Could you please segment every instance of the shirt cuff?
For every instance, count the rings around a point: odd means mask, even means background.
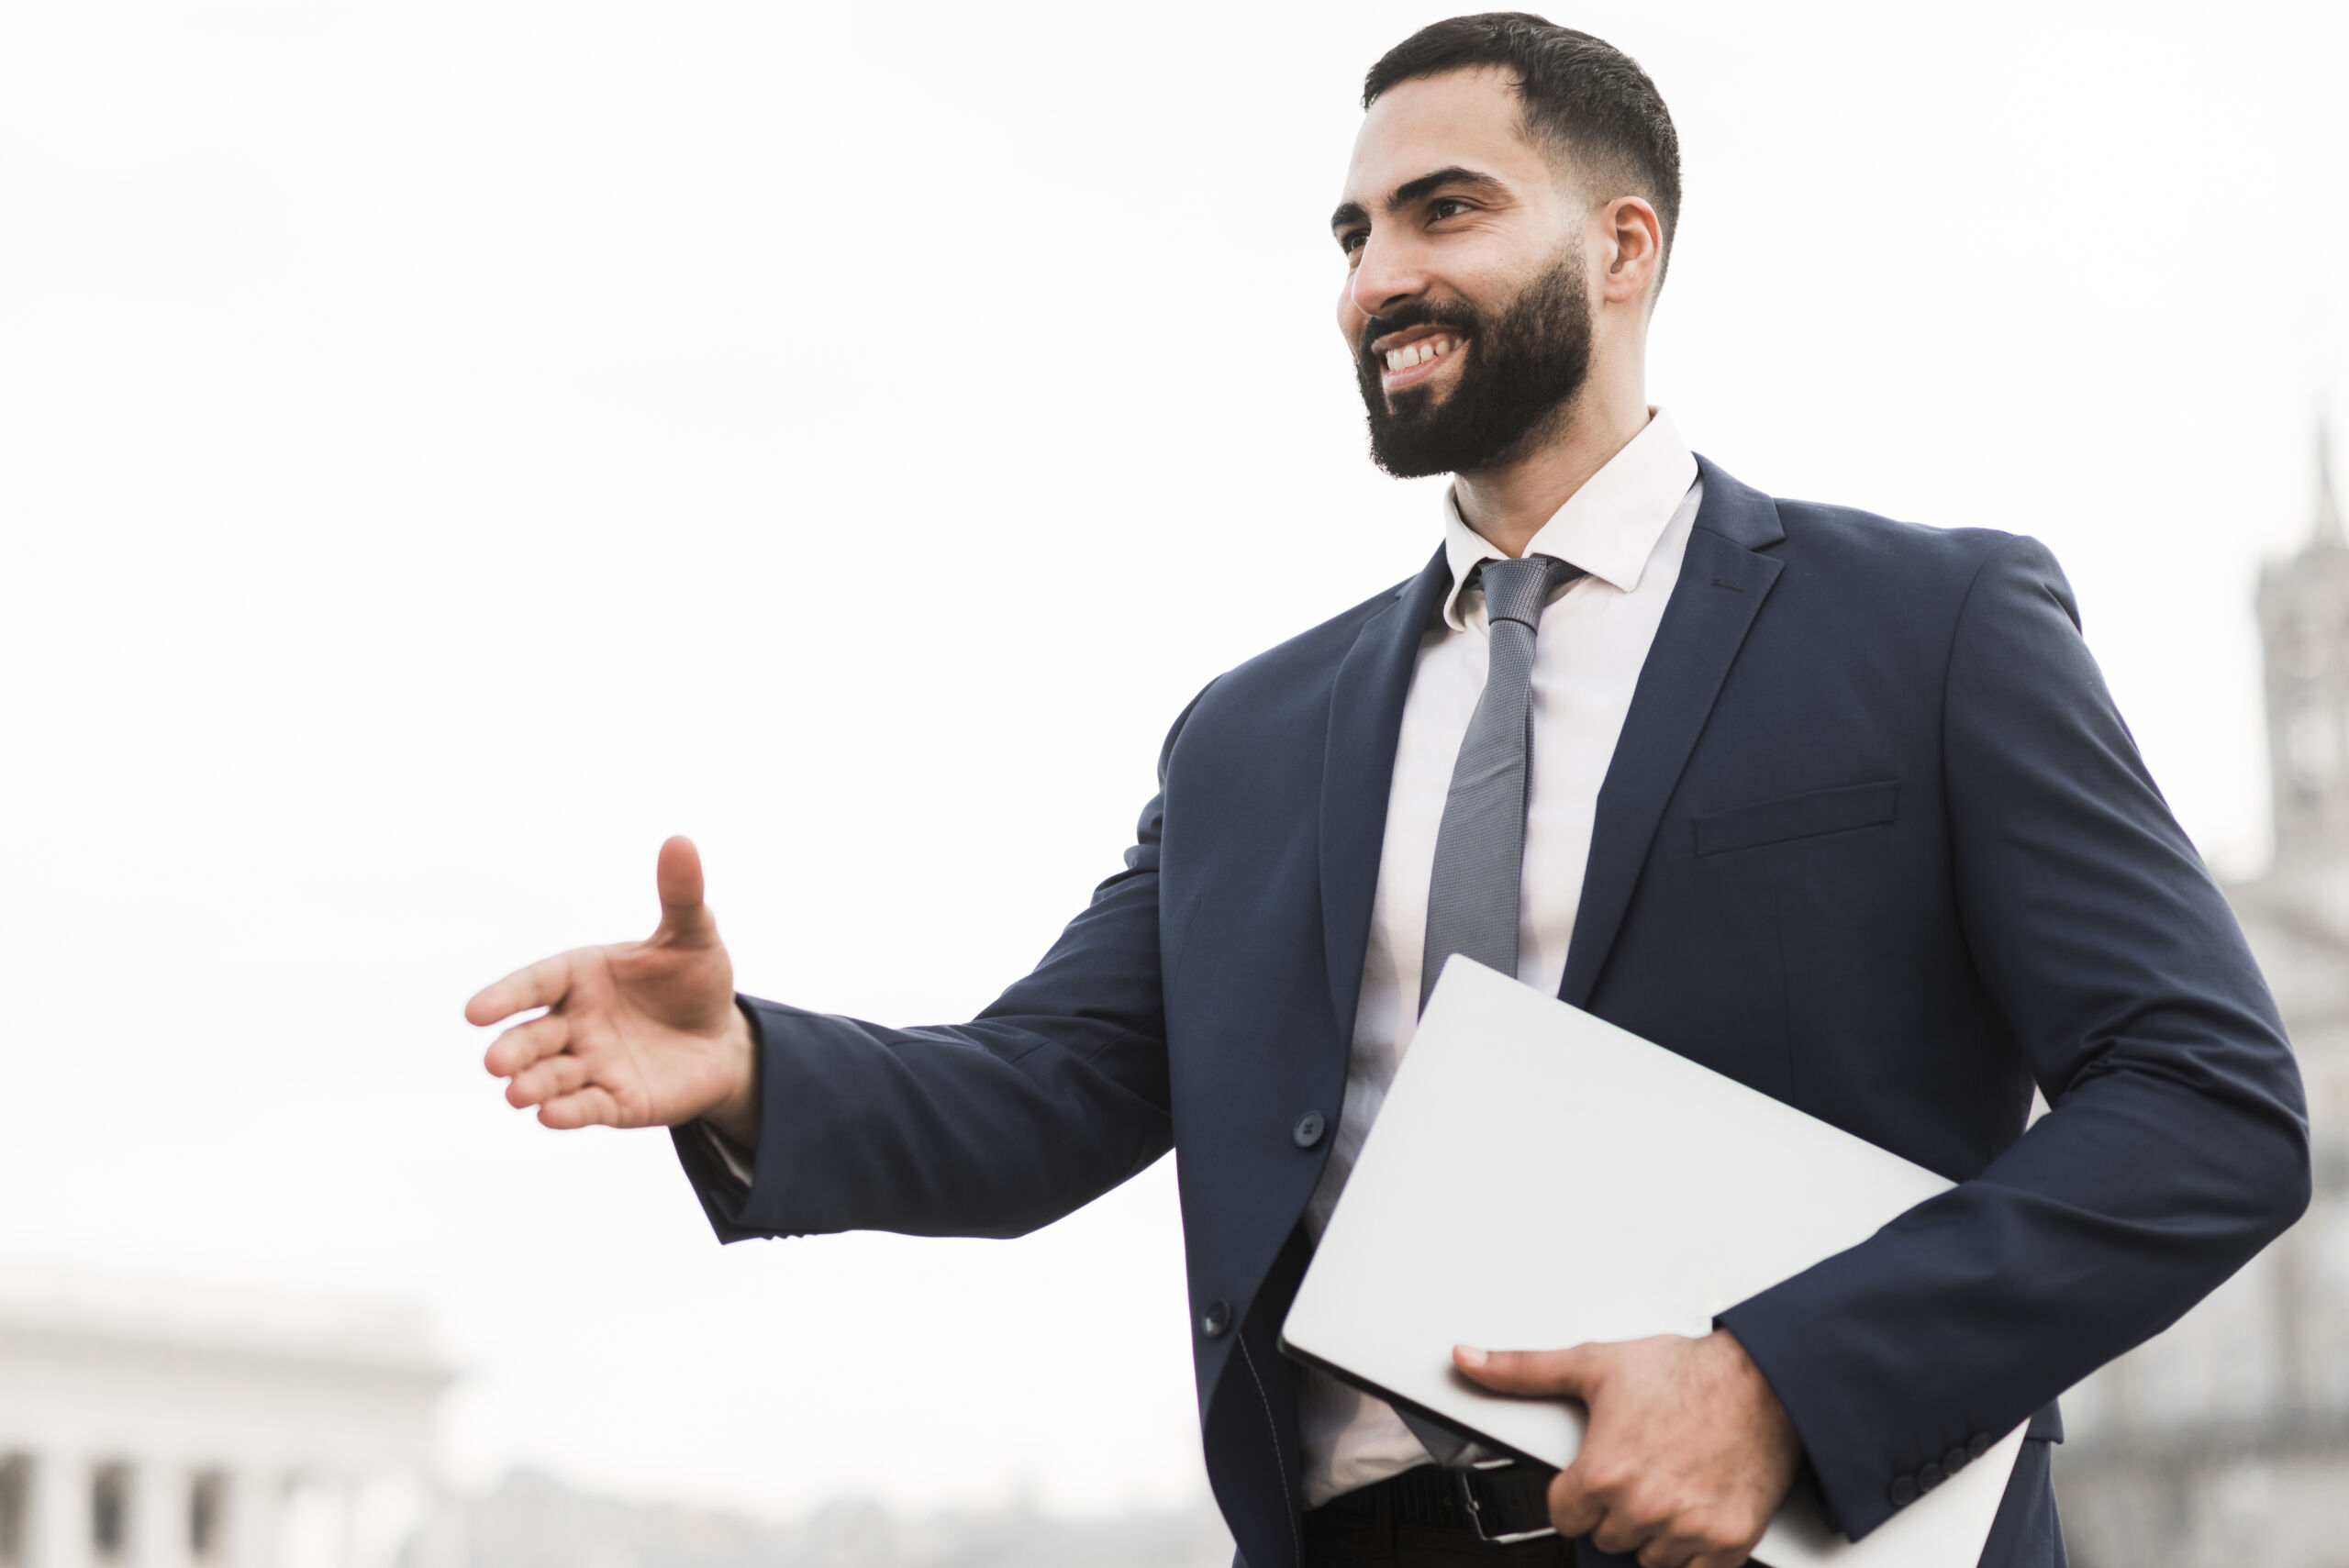
[[[700,1130],[707,1144],[731,1175],[747,1188],[754,1183],[754,1154],[746,1151],[707,1120],[700,1120],[695,1124]]]

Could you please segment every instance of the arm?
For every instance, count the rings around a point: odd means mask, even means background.
[[[743,997],[757,1033],[759,1132],[747,1188],[691,1129],[678,1129],[679,1152],[722,1240],[874,1229],[920,1234],[1015,1236],[1062,1216],[1148,1166],[1172,1144],[1158,970],[1157,878],[1159,802],[1151,803],[1123,871],[1104,884],[1035,970],[968,1024],[898,1029]]]
[[[501,1034],[484,1059],[517,1106],[534,1106],[550,1128],[671,1126],[682,1158],[721,1239],[875,1228],[927,1234],[1017,1235],[1069,1211],[1155,1161],[1172,1143],[1158,962],[1157,879],[1162,806],[1152,800],[1121,873],[1106,882],[1036,970],[969,1024],[897,1030],[733,995],[730,962],[704,903],[699,857],[684,839],[663,845],[660,868],[663,919],[651,940],[575,950],[533,965],[483,991],[466,1008],[471,1022],[487,1025],[536,1006],[549,1011]]]
[[[2016,539],[1983,566],[1961,614],[1948,667],[1943,733],[1951,844],[1962,926],[1978,971],[2053,1109],[1980,1175],[1909,1213],[1867,1241],[1730,1310],[1722,1318],[1784,1401],[1835,1520],[1854,1539],[1870,1531],[1980,1436],[2002,1434],[2091,1371],[2168,1326],[2299,1216],[2309,1198],[2307,1129],[2299,1082],[2278,1018],[2232,916],[2152,782],[2079,635],[2069,585],[2043,546]]]
[[[2018,539],[1982,568],[1960,616],[1946,678],[1944,755],[1959,914],[1973,960],[2054,1110],[1978,1177],[1911,1211],[1868,1240],[1724,1313],[1713,1333],[1527,1352],[1456,1351],[1466,1375],[1503,1391],[1583,1398],[1591,1417],[1579,1454],[1550,1487],[1553,1522],[1607,1551],[1709,1568],[1743,1562],[1807,1453],[1832,1519],[1855,1540],[2093,1369],[2165,1327],[2299,1215],[2309,1195],[2306,1132],[2298,1077],[2271,1003],[2230,913],[2147,775],[2076,630],[2068,588],[2043,547]]]

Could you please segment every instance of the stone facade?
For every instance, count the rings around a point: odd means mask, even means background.
[[[2227,891],[2275,993],[2299,1057],[2310,1097],[2316,1191],[2307,1218],[2171,1330],[2091,1378],[2065,1401],[2071,1440],[2058,1453],[2055,1475],[2074,1560],[2085,1568],[2184,1568],[2242,1562],[2266,1568],[2349,1568],[2349,548],[2321,439],[2318,517],[2307,549],[2264,572],[2257,604],[2264,642],[2277,851],[2269,872]]]
[[[875,1503],[841,1499],[788,1526],[677,1506],[647,1507],[577,1492],[548,1477],[520,1471],[483,1498],[453,1507],[440,1531],[454,1562],[467,1568],[1229,1568],[1235,1549],[1213,1505],[1203,1497],[1189,1507],[1084,1520],[1049,1518],[1019,1506],[983,1513],[951,1512],[918,1517],[897,1513]]]
[[[206,1296],[187,1287],[51,1278],[0,1281],[0,1568],[426,1568],[408,1549],[431,1508],[432,1411],[448,1374],[428,1350],[420,1318],[397,1313]]]

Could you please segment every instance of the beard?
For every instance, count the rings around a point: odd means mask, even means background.
[[[1516,454],[1578,394],[1589,373],[1593,327],[1580,252],[1571,249],[1491,318],[1465,303],[1410,303],[1365,325],[1356,351],[1358,382],[1366,409],[1373,462],[1393,477],[1407,478],[1478,471]],[[1432,386],[1411,386],[1390,397],[1381,386],[1382,360],[1368,345],[1380,336],[1421,325],[1449,327],[1464,339],[1455,355],[1466,355],[1451,394],[1440,401]]]

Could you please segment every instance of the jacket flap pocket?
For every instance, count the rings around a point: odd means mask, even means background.
[[[1897,779],[1822,790],[1762,802],[1694,818],[1696,853],[1700,857],[1799,839],[1887,824],[1894,820],[1899,785]]]

